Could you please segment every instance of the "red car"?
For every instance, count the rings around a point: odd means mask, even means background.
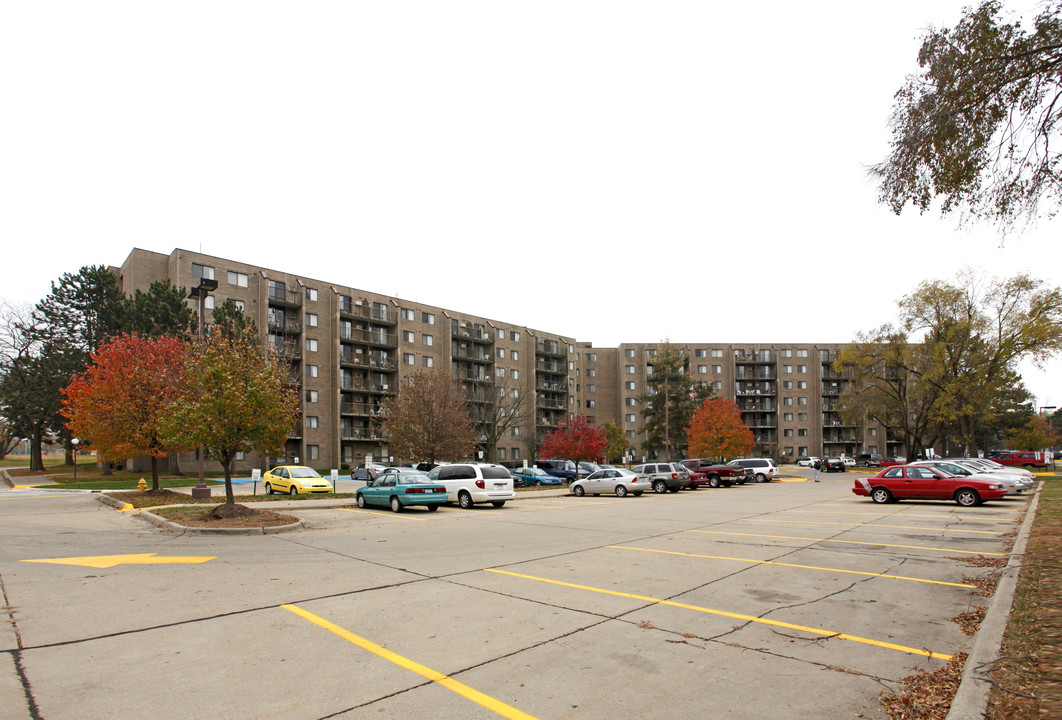
[[[930,466],[913,465],[887,467],[873,477],[856,479],[852,491],[855,495],[871,497],[877,503],[897,502],[902,499],[928,499],[953,500],[962,506],[973,507],[986,501],[1004,497],[1007,493],[1006,488],[996,482],[968,477],[955,477],[949,476]]]

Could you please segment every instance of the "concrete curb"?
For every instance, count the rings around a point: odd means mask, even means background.
[[[1038,505],[1041,484],[1028,506],[1007,564],[1002,570],[996,589],[965,664],[958,689],[945,720],[970,720],[984,717],[991,685],[981,668],[999,657],[1002,643],[1008,624],[1023,556]]]
[[[219,535],[266,535],[305,529],[304,522],[300,520],[288,525],[247,528],[206,528],[185,526],[162,517],[145,509],[139,509],[136,516],[141,518],[157,526],[182,534]],[[100,502],[110,505],[120,510],[125,507],[125,503],[109,496],[105,493],[100,493]],[[176,504],[164,507],[194,507],[202,504]]]

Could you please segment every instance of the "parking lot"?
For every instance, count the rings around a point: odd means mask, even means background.
[[[445,507],[438,512],[315,508],[305,501],[286,511],[308,522],[309,530],[266,536],[183,535],[167,532],[83,495],[0,493],[0,579],[11,622],[4,625],[0,704],[16,718],[353,718],[358,717],[533,718],[882,718],[877,696],[917,669],[933,670],[973,643],[950,618],[986,602],[964,578],[986,572],[961,558],[1004,556],[1028,499],[1015,497],[973,508],[917,500],[880,506],[849,492],[855,472],[811,482],[778,482],[625,498],[522,495],[503,509]]]

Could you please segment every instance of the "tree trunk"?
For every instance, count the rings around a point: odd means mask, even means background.
[[[228,456],[223,459],[223,463],[225,479],[226,501],[227,504],[235,504],[231,479],[232,473],[232,466],[233,456]]]
[[[159,490],[158,458],[154,453],[151,457],[152,483],[152,490]]]

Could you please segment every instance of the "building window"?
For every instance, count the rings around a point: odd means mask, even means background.
[[[318,402],[318,390],[306,390],[305,395],[305,401],[308,403],[314,403]]]
[[[506,357],[506,350],[502,348],[498,348],[497,351],[497,358],[500,359],[505,359]]]
[[[212,295],[208,295],[204,301],[204,309],[213,309],[215,306],[215,297]]]
[[[242,300],[232,300],[233,303],[237,310],[239,310],[241,313],[245,311],[245,302]]]
[[[318,445],[307,445],[308,460],[312,461],[316,461],[320,459],[320,453]]]
[[[632,391],[636,390],[636,383],[633,381],[627,381],[625,384],[625,389],[628,390]]]
[[[510,352],[510,356],[511,360],[515,361],[519,361],[519,352],[516,350],[511,350]]]
[[[596,408],[596,400],[587,400],[586,403],[586,407],[587,409],[591,409]]]
[[[596,377],[596,369],[592,368],[590,368],[586,370],[586,376],[589,377]]]
[[[783,419],[786,421],[793,421],[794,417],[793,413],[789,412],[785,413],[784,412]]]
[[[797,389],[807,389],[807,381],[798,381],[797,384]]]
[[[512,436],[516,437],[521,435],[520,434],[520,427],[516,426],[512,428]]]
[[[499,378],[505,378],[506,376],[506,369],[504,368],[500,367],[496,368],[496,376]]]
[[[402,331],[403,339],[404,342],[411,343],[415,342],[415,333],[411,331]]]
[[[802,457],[806,457],[808,452],[808,448],[806,446],[802,446],[798,448],[799,456]]]
[[[807,372],[807,366],[805,365],[798,365],[797,368],[797,373],[802,374]]]
[[[513,342],[520,342],[521,336],[518,331],[510,331],[510,340]]]
[[[792,373],[793,369],[793,365],[783,365],[783,373],[787,374]]]
[[[871,436],[877,436],[877,428],[871,427],[872,428],[868,428],[868,435]]]
[[[798,436],[803,437],[807,437],[808,435],[808,430],[805,428],[802,428],[798,429]]]
[[[707,374],[708,370],[708,369],[707,365],[698,365],[697,368],[697,372],[701,374]]]
[[[318,299],[318,290],[315,288],[305,287],[305,298],[307,301],[316,302]]]
[[[586,358],[587,362],[595,362],[597,361],[597,357],[596,353],[587,353]]]
[[[305,350],[308,352],[318,352],[318,339],[306,338],[305,343]]]
[[[319,416],[306,416],[305,421],[305,427],[309,429],[317,429],[319,426]]]
[[[801,412],[803,413],[798,413],[797,417],[799,421],[804,422],[808,421],[808,414],[805,412]]]
[[[596,391],[596,385],[594,384],[588,384],[586,387],[587,392],[590,393],[595,393]]]
[[[793,387],[793,381],[785,380],[787,381],[783,381],[783,389],[792,389]]]
[[[517,380],[519,379],[519,372],[517,369],[513,369],[510,371],[510,375],[512,379]]]
[[[796,357],[801,358],[807,358],[808,356],[808,350],[806,349],[798,349],[796,352]]]
[[[415,365],[415,355],[412,353],[403,353],[403,363],[409,365]]]
[[[790,406],[794,404],[794,401],[792,397],[784,397],[783,400],[783,404],[786,405],[790,405]]]
[[[435,323],[435,315],[431,313],[422,312],[422,316],[421,320],[423,324],[434,325]]]
[[[805,406],[809,403],[807,397],[798,397],[797,400],[797,404],[800,405]]]
[[[824,363],[830,362],[830,350],[826,349],[822,349],[824,350],[820,350],[820,361]]]
[[[422,334],[422,344],[426,346],[433,346],[433,336],[429,334]]]
[[[433,358],[429,356],[424,356],[422,359],[422,363],[424,367],[429,368],[433,367]]]
[[[631,348],[629,348],[625,350],[625,357],[628,358],[634,358],[635,356],[635,350]]]
[[[625,365],[625,370],[626,374],[635,374],[636,369],[634,365],[627,365],[626,367]]]
[[[714,381],[712,384],[713,389],[717,391],[722,390],[722,382],[720,381]]]
[[[193,286],[198,286],[200,280],[205,279],[213,280],[215,278],[213,266],[206,266],[194,263],[192,263],[192,276],[194,281]]]
[[[315,364],[306,364],[306,371],[307,377],[313,378],[317,378],[319,374],[319,366]]]
[[[248,287],[248,278],[247,274],[232,271],[228,271],[227,276],[228,284],[244,288]]]
[[[627,397],[626,399],[625,397],[625,404],[628,406],[636,406],[636,399],[631,397]]]
[[[722,358],[723,356],[723,350],[719,349],[713,349],[712,352],[712,357],[718,358]]]
[[[637,422],[637,418],[636,414],[628,414],[626,415],[625,416],[625,421],[631,423]]]
[[[307,326],[312,327],[318,327],[318,315],[314,313],[306,313],[306,322]]]
[[[695,352],[695,357],[700,358],[706,357],[707,353],[706,349],[696,349]]]
[[[712,365],[712,372],[715,374],[721,374],[722,372],[722,366],[717,364],[716,365]]]
[[[793,454],[793,449],[791,446],[788,446],[784,447],[784,455],[787,457],[791,457]]]
[[[788,358],[792,357],[792,350],[790,349],[784,349],[780,351],[780,356],[784,358]]]
[[[792,437],[794,436],[794,432],[792,428],[786,428],[783,432],[783,436],[786,437]]]
[[[407,308],[400,308],[400,316],[402,320],[413,321],[415,320],[415,311],[411,309]]]

